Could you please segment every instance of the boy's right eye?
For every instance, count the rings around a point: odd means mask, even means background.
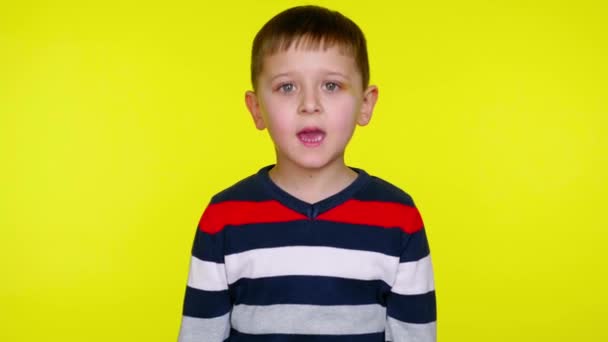
[[[278,91],[279,91],[283,93],[289,93],[295,90],[295,88],[294,84],[290,83],[284,83],[280,85],[279,84]]]

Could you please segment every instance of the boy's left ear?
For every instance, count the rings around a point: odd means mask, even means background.
[[[378,98],[378,90],[377,86],[371,85],[364,91],[363,100],[358,118],[357,119],[357,124],[361,126],[365,126],[370,122],[376,102]]]

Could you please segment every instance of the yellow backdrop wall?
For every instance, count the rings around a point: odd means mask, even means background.
[[[273,150],[265,132],[255,131],[244,105],[244,91],[249,89],[249,49],[254,34],[269,17],[300,1],[196,1],[149,2],[113,1],[25,1],[0,3],[0,327],[0,341],[173,341],[177,336],[192,239],[199,216],[211,195],[273,161]],[[380,99],[371,125],[358,131],[348,151],[348,162],[397,184],[413,195],[424,216],[430,239],[436,274],[440,341],[606,341],[608,233],[608,40],[607,9],[605,1],[448,1],[418,2],[337,0],[313,2],[342,11],[361,25],[369,41],[373,83],[380,87]]]

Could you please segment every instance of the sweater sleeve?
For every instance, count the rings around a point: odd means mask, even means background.
[[[395,280],[387,299],[387,309],[386,340],[394,342],[436,342],[436,305],[434,279],[429,246],[424,228],[416,210],[420,226],[403,233],[402,250]]]
[[[188,279],[183,307],[183,315],[178,340],[180,342],[221,342],[227,340],[230,332],[230,312],[232,306],[229,293],[224,261],[224,234],[220,231],[213,230],[213,226],[217,219],[212,217],[212,214],[208,207],[203,214],[197,228],[192,249]]]

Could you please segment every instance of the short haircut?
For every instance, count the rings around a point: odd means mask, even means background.
[[[258,78],[262,71],[264,58],[275,53],[288,50],[293,44],[297,49],[301,44],[304,48],[313,49],[326,49],[336,45],[345,53],[352,55],[361,74],[364,89],[369,85],[369,66],[365,36],[357,24],[350,19],[338,12],[322,7],[309,5],[290,8],[276,15],[265,24],[256,35],[253,43],[251,61],[251,80],[253,88],[256,88]]]

